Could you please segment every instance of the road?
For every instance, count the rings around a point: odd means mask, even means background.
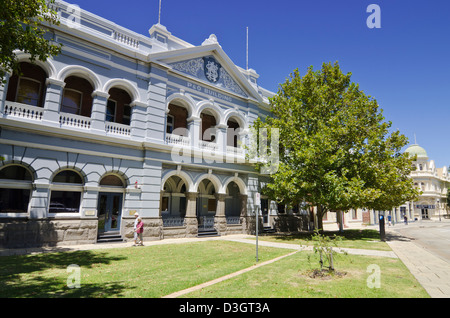
[[[436,256],[442,259],[450,264],[450,220],[434,221],[427,221],[422,221],[411,222],[409,225],[397,224],[393,226],[386,226],[386,230],[393,230],[404,236],[408,237],[414,243]]]

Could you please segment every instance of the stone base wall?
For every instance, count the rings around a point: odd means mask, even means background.
[[[163,223],[162,219],[158,218],[148,218],[142,217],[144,224],[143,238],[144,242],[149,241],[159,240],[163,239]],[[122,236],[124,240],[129,242],[134,241],[134,224],[135,220],[133,216],[133,218],[126,218],[122,219]]]
[[[255,235],[256,235],[256,218],[254,217],[248,216],[246,217],[241,217],[241,222],[244,230],[244,234]],[[263,218],[260,216],[258,219],[258,233],[263,233],[264,226],[263,225]]]
[[[248,234],[243,230],[243,226],[240,224],[232,225],[234,224],[228,224],[227,226],[226,235],[241,234]]]
[[[303,231],[308,230],[308,218],[304,216],[300,216],[288,214],[287,215],[279,214],[274,220],[273,226],[276,231],[282,233],[295,233]]]
[[[97,238],[97,220],[82,219],[64,220],[40,220],[18,219],[14,220],[4,219],[0,221],[0,247],[7,248],[19,248],[49,246],[85,244],[91,244],[96,242]]]
[[[0,219],[0,248],[23,248],[64,245],[95,244],[97,241],[98,229],[97,219],[63,219],[31,220],[25,218],[16,220],[6,219]],[[161,240],[167,238],[180,238],[197,237],[198,231],[198,224],[196,218],[185,218],[184,226],[176,227],[164,227],[161,218],[143,218],[144,224],[144,242],[148,241]],[[225,218],[218,220],[215,226],[220,235],[245,234],[254,234],[255,230],[254,225],[254,217],[252,222],[247,218],[241,218],[241,224],[226,224]],[[122,218],[121,234],[123,239],[128,242],[134,241],[134,218]],[[262,232],[262,218],[260,224],[260,232]]]

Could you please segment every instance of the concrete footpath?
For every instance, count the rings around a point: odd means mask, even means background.
[[[343,248],[338,251],[342,252],[344,251],[350,254],[372,256],[377,256],[393,258],[399,258],[407,267],[432,298],[450,298],[450,264],[428,252],[415,244],[407,238],[394,231],[386,230],[389,245],[393,251],[383,251]],[[132,247],[133,243],[128,242],[126,243],[107,243],[84,245],[48,247],[21,249],[0,249],[0,256],[25,255],[40,253],[49,253],[113,248]],[[145,242],[145,246],[171,244],[182,244],[192,242],[215,240],[221,240],[232,241],[250,244],[256,244],[255,236],[246,235],[229,235],[231,236],[200,238],[167,239],[159,241],[153,241]],[[302,246],[295,244],[268,242],[259,240],[259,246],[270,246],[280,248],[284,248],[297,251],[306,250],[313,250],[312,246]]]
[[[413,243],[410,239],[395,232],[387,230],[388,239],[391,233],[394,238],[387,241],[388,244],[395,253],[402,261],[432,298],[450,298],[450,264],[442,258],[436,256],[417,244]]]

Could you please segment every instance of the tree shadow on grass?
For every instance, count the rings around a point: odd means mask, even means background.
[[[336,231],[323,231],[322,234],[326,236],[332,237],[335,235],[342,238],[344,240],[355,241],[364,240],[369,241],[373,240],[380,241],[380,235],[377,230],[367,229],[347,229],[342,232]],[[279,240],[287,241],[291,241],[301,239],[310,241],[314,235],[314,232],[308,231],[304,231],[306,232],[302,232],[294,234],[271,234],[266,236],[271,236],[275,237]]]
[[[113,256],[103,253],[88,251],[75,251],[77,252],[39,254],[35,255],[19,256],[0,257],[0,297],[5,298],[36,298],[59,297],[79,298],[84,297],[119,297],[125,288],[125,286],[116,282],[112,283],[104,282],[85,284],[81,281],[80,288],[69,288],[67,282],[71,272],[66,273],[67,267],[74,264],[80,267],[81,272],[83,268],[92,268],[94,264],[101,264],[106,265],[116,261],[126,260],[128,257],[117,256]],[[53,277],[50,274],[42,275],[43,271],[52,270],[64,270],[65,275]]]

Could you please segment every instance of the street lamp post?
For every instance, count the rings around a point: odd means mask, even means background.
[[[256,262],[259,262],[258,247],[258,241],[259,223],[259,210],[261,205],[260,194],[261,193],[255,193],[254,199],[255,215],[255,227],[256,233]]]

